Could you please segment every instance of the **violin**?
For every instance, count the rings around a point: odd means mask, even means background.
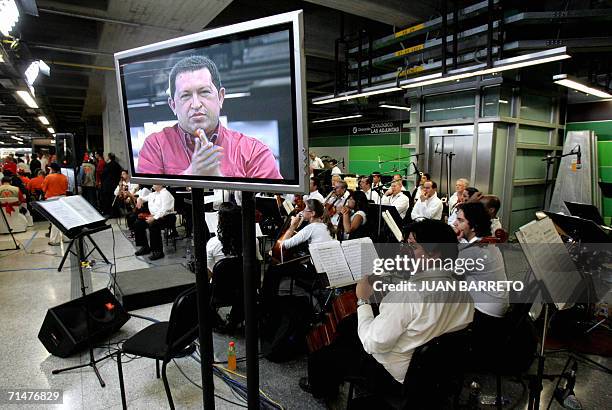
[[[354,290],[351,290],[336,296],[332,302],[331,307],[331,311],[325,313],[323,322],[313,327],[306,337],[307,346],[310,353],[317,351],[331,344],[337,337],[338,325],[345,319],[353,314],[357,312],[357,297]]]

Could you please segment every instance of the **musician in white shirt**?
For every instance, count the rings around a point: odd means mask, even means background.
[[[329,161],[332,166],[331,175],[339,175],[343,173],[341,169],[337,166],[338,162],[336,159],[333,159]]]
[[[315,153],[311,151],[309,154],[310,161],[310,165],[311,169],[323,169],[324,165],[322,161],[319,157],[317,157]]]
[[[359,186],[361,190],[362,190],[365,195],[367,200],[372,201],[376,203],[380,203],[379,202],[380,197],[378,193],[372,189],[372,184],[371,177],[365,176],[364,176],[360,179]]]
[[[314,199],[305,200],[305,208],[301,216],[295,216],[291,217],[291,223],[289,228],[280,240],[284,249],[289,249],[304,243],[314,243],[325,242],[333,240],[334,229],[330,222],[326,211],[322,203]],[[301,224],[303,220],[308,221],[308,225],[295,234],[295,232]]]
[[[494,236],[495,232],[499,229],[503,229],[503,228],[499,219],[497,216],[501,203],[499,197],[492,195],[483,195],[480,201],[483,203],[491,220],[491,231]]]
[[[409,208],[410,202],[409,198],[403,194],[401,181],[392,181],[390,190],[383,197],[381,203],[384,205],[393,205],[397,210],[399,214],[402,219],[404,218]]]
[[[145,220],[139,219],[134,225],[136,245],[142,247],[134,254],[137,256],[145,255],[151,253],[149,260],[156,260],[164,257],[161,230],[167,226],[173,227],[176,221],[176,217],[174,211],[174,199],[170,192],[162,185],[153,185],[153,192],[146,197],[143,201],[147,201],[150,214]],[[147,228],[149,231],[150,246],[146,234]]]
[[[310,179],[310,192],[308,195],[304,196],[304,200],[313,199],[315,199],[322,203],[325,203],[325,199],[319,191],[318,189],[319,187],[318,185],[319,183],[317,179],[318,178],[312,177]]]
[[[334,185],[334,189],[325,199],[325,205],[331,205],[335,208],[336,212],[331,219],[332,225],[337,226],[339,218],[338,214],[341,209],[345,204],[346,200],[349,196],[349,192],[347,190],[348,186],[346,182],[342,180],[338,180]]]
[[[440,220],[442,217],[443,205],[442,201],[438,198],[433,186],[433,181],[426,181],[423,185],[421,191],[423,192],[414,205],[411,215],[413,221],[416,221],[420,219],[435,219]]]
[[[461,202],[460,198],[462,197],[463,192],[469,185],[469,180],[465,178],[459,178],[456,182],[455,188],[456,190],[454,194],[450,197],[448,202],[449,210],[449,214],[451,214],[457,204]]]
[[[473,321],[474,307],[468,294],[461,292],[419,290],[421,291],[394,291],[387,294],[382,300],[379,306],[379,314],[375,316],[369,302],[373,289],[366,277],[357,284],[356,293],[358,300],[358,334],[364,349],[368,353],[393,377],[389,384],[403,383],[414,351],[436,337],[466,328]],[[414,246],[415,258],[457,259],[457,241],[452,229],[441,221],[425,220],[412,225],[409,237]],[[457,282],[452,276],[452,272],[440,270],[417,271],[408,281],[414,283],[417,289],[425,289],[423,282],[438,284]]]
[[[374,189],[382,187],[381,176],[382,175],[378,172],[372,172],[371,177],[372,184],[371,184]]]

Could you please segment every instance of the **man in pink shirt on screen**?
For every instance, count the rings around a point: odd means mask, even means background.
[[[282,179],[275,159],[269,147],[257,139],[223,127],[218,120],[225,96],[225,90],[221,85],[218,69],[213,61],[203,56],[192,56],[180,60],[171,70],[169,80],[170,95],[168,103],[178,120],[177,124],[147,137],[139,153],[137,172],[148,174],[192,175],[276,179]]]

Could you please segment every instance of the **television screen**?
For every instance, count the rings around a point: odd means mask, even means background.
[[[297,11],[215,29],[114,54],[131,174],[135,182],[269,192],[307,192],[307,150],[302,15]]]

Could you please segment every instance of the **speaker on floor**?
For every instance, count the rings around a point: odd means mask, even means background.
[[[54,307],[48,310],[41,328],[37,336],[50,354],[60,357],[65,358],[88,347],[88,343],[96,343],[107,338],[112,334],[117,331],[129,320],[129,316],[107,287],[85,296]],[[89,312],[89,330],[88,332],[87,313]]]

